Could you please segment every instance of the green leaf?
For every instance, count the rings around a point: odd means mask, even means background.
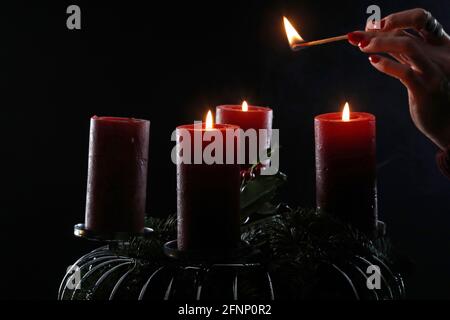
[[[267,176],[263,176],[261,175],[250,181],[245,185],[241,191],[240,207],[241,209],[241,219],[244,221],[251,215],[259,210],[269,202],[273,199],[276,194],[278,189],[285,183],[287,179],[285,174],[280,172],[275,175]]]

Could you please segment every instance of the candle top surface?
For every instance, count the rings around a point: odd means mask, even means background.
[[[351,123],[353,122],[368,121],[375,121],[375,116],[372,114],[364,112],[351,112],[350,115],[350,119],[348,120],[342,120],[342,112],[332,112],[334,113],[329,113],[321,114],[315,117],[316,122],[317,121],[338,122],[346,123],[345,122]]]
[[[203,122],[201,123],[201,127],[200,129],[200,124],[190,124],[177,126],[177,129],[183,129],[193,131],[205,131],[222,130],[231,129],[236,130],[240,128],[240,127],[236,125],[224,124],[217,124],[217,123],[213,125],[213,128],[206,128],[206,124],[207,123]]]
[[[247,112],[272,112],[272,109],[268,107],[267,107],[248,105],[248,110],[246,111],[242,110],[242,105],[219,105],[221,106],[217,106],[216,109],[220,109],[234,111],[239,111],[244,113]]]
[[[91,117],[92,120],[105,122],[118,123],[136,123],[149,122],[149,120],[132,118],[121,117],[103,116],[97,116],[95,115]]]

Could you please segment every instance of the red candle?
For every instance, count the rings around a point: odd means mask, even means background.
[[[149,131],[150,125],[149,121],[129,118],[103,117],[93,116],[91,120],[89,150],[87,193],[85,224],[88,230],[96,232],[123,232],[138,233],[143,232],[146,196],[147,170]]]
[[[375,156],[375,118],[372,114],[359,112],[350,112],[347,103],[343,112],[323,114],[315,117],[315,142],[316,164],[316,197],[318,209],[336,215],[344,221],[353,225],[368,234],[373,234],[377,221],[376,161]]]
[[[191,163],[180,163],[181,151],[177,151],[177,204],[178,226],[177,244],[179,250],[194,252],[201,252],[209,249],[228,250],[235,248],[239,242],[240,236],[240,218],[239,214],[240,196],[240,180],[239,165],[234,160],[232,164],[218,164],[208,164],[203,161],[199,164],[194,163],[194,132],[201,138],[199,149],[203,152],[211,142],[203,140],[203,136],[209,131],[214,131],[221,135],[225,146],[227,141],[226,130],[237,130],[238,126],[217,124],[213,125],[211,116],[210,121],[201,125],[185,125],[177,127],[176,131],[177,143],[181,143],[183,134],[189,133]],[[237,139],[233,138],[231,145],[235,155],[237,150]],[[223,149],[223,159],[226,159],[226,153],[232,150]],[[182,150],[183,156],[186,156],[187,150]]]
[[[257,136],[257,152],[259,152],[259,136],[258,134],[260,129],[267,129],[267,139],[263,143],[265,150],[270,148],[273,113],[271,108],[248,105],[245,100],[242,105],[224,105],[216,107],[216,111],[217,123],[222,124],[233,124],[239,126],[242,130],[255,129]],[[242,168],[246,169],[249,168],[253,164],[249,156],[249,147],[247,139],[245,142],[245,155],[246,153],[245,163]]]

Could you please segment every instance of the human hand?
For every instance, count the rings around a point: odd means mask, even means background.
[[[380,21],[380,29],[373,29],[373,25],[368,25],[365,31],[357,31],[349,34],[349,43],[359,47],[362,52],[371,54],[369,60],[376,69],[401,81],[406,87],[408,91],[410,115],[417,128],[443,150],[450,145],[450,38],[444,31],[441,25],[425,9],[413,9],[389,15]],[[392,59],[375,53],[387,53]],[[407,30],[415,30],[415,35]]]

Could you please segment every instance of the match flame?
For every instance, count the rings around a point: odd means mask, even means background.
[[[244,100],[242,104],[242,111],[247,112],[248,110],[248,103]]]
[[[342,112],[342,121],[346,121],[344,122],[350,121],[350,111],[349,104],[347,101]]]
[[[213,129],[213,117],[211,111],[209,110],[206,117],[205,125],[205,129]]]
[[[286,17],[283,17],[284,25],[287,37],[291,48],[297,44],[304,42],[303,38],[302,38]]]

